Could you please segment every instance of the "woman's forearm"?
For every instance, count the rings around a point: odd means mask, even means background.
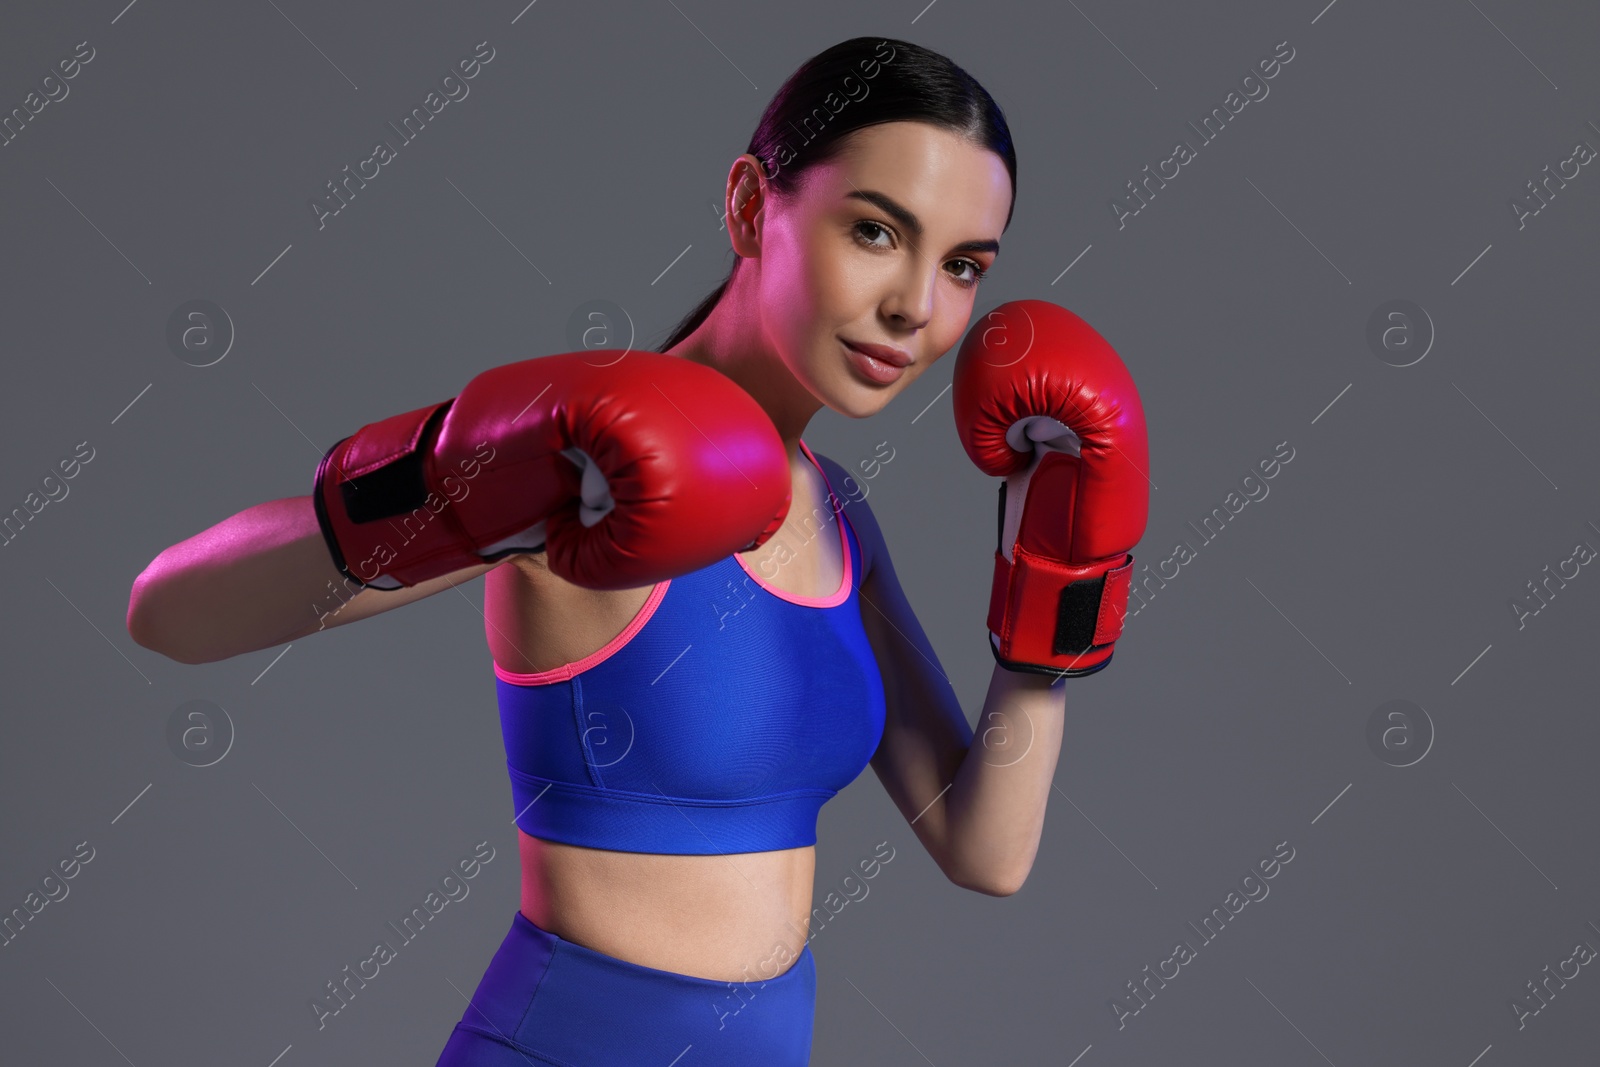
[[[971,744],[946,797],[944,810],[950,851],[946,861],[952,882],[994,895],[1010,895],[1022,886],[1037,854],[1047,803],[1063,739],[1066,683],[1047,675],[1009,671],[996,664]]]
[[[326,599],[334,609],[343,602],[332,595],[342,589],[344,601],[351,598],[321,536],[310,497],[296,497],[255,505],[161,552],[133,582],[126,625],[137,643],[186,663],[208,662],[274,645],[304,633],[308,623],[317,625],[311,605]]]
[[[476,566],[396,591],[362,588],[338,572],[321,533],[310,496],[274,500],[249,508],[161,552],[135,580],[130,597],[126,626],[137,643],[183,663],[210,662],[269,647],[333,626],[342,625],[406,604],[484,573],[496,564]]]

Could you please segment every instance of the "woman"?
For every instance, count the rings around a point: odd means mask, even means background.
[[[162,553],[135,583],[128,626],[139,643],[187,663],[221,660],[395,608],[486,574],[486,619],[517,803],[524,888],[514,924],[439,1060],[439,1064],[805,1064],[809,1055],[816,975],[807,942],[813,880],[815,808],[869,763],[932,857],[954,884],[993,896],[1015,893],[1032,865],[1060,745],[1064,696],[1053,675],[995,668],[983,718],[1005,717],[1032,737],[1023,759],[985,759],[897,579],[882,535],[863,499],[840,511],[847,473],[800,440],[812,415],[825,406],[857,419],[874,415],[910,386],[962,336],[1012,213],[1016,162],[1004,116],[981,85],[943,56],[903,41],[858,37],[813,56],[779,90],[725,183],[726,227],[737,259],[727,279],[675,329],[660,351],[719,370],[760,403],[787,449],[793,497],[784,526],[757,548],[669,582],[608,592],[576,585],[553,573],[543,552],[524,552],[396,590],[365,588],[320,623],[303,623],[304,605],[337,579],[309,496],[260,504]],[[788,845],[727,850],[696,840],[698,808],[635,822],[632,840],[614,829],[645,806],[601,808],[603,788],[550,791],[573,744],[547,731],[587,699],[583,746],[589,783],[640,765],[673,774],[672,758],[712,780],[746,772],[749,751],[690,735],[665,755],[640,721],[644,698],[692,723],[719,682],[750,699],[705,721],[759,729],[787,760],[817,756],[807,802],[779,834],[764,824],[735,839]],[[664,662],[695,634],[704,640],[692,659]]]

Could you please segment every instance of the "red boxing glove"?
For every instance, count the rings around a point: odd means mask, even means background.
[[[1001,304],[970,331],[959,352],[954,373],[953,404],[958,431],[968,456],[987,474],[1008,479],[1000,488],[999,538],[987,624],[996,661],[1009,670],[1076,676],[1096,672],[1109,663],[1126,614],[1133,561],[1130,549],[1144,533],[1148,510],[1148,446],[1142,405],[1130,373],[1106,340],[1073,312],[1039,299]]]
[[[788,454],[770,418],[751,396],[718,370],[678,357],[652,352],[591,350],[531,359],[490,369],[473,378],[458,397],[367,425],[329,450],[317,470],[313,498],[323,535],[340,572],[367,587],[395,589],[516,553],[548,548],[550,570],[567,580],[594,589],[630,589],[688,573],[734,553],[759,546],[781,525],[791,501]]]

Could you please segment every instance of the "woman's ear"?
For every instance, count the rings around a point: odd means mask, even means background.
[[[725,207],[727,228],[733,250],[742,258],[758,258],[760,253],[762,212],[769,194],[769,187],[760,162],[753,154],[743,154],[734,161],[729,172],[725,193]]]

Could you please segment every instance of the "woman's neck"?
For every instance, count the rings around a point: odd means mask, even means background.
[[[798,442],[812,416],[824,405],[792,375],[762,328],[757,301],[759,260],[741,263],[726,291],[704,321],[687,337],[668,352],[717,369],[750,394],[771,418],[793,464],[807,462],[798,455]]]

